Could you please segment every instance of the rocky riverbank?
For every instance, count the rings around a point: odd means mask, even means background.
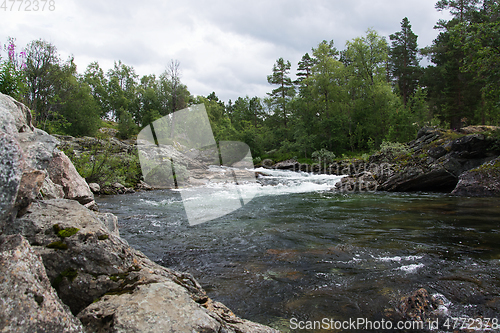
[[[0,288],[0,331],[84,332],[278,332],[271,328],[239,318],[221,303],[211,300],[191,275],[174,271],[154,263],[120,237],[115,215],[98,213],[92,191],[65,154],[57,148],[60,140],[32,126],[30,110],[6,95],[0,94],[0,233],[0,265],[1,269]]]
[[[393,144],[370,156],[368,160],[344,160],[326,165],[322,164],[310,165],[291,160],[274,163],[268,159],[261,162],[263,167],[287,170],[323,173],[338,175],[346,175],[336,186],[336,190],[349,192],[358,191],[386,191],[397,192],[428,191],[449,193],[462,196],[500,196],[500,127],[488,126],[470,126],[457,131],[453,131],[430,127],[424,127],[418,132],[417,139],[406,144]]]

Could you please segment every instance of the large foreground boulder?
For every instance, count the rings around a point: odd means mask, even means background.
[[[224,306],[215,306],[201,287],[191,275],[170,270],[153,262],[140,252],[132,248],[114,232],[107,227],[117,222],[107,214],[101,214],[90,211],[76,201],[63,199],[41,200],[33,203],[24,216],[4,228],[4,234],[23,234],[33,247],[41,256],[48,276],[62,301],[69,306],[73,314],[79,317],[89,332],[193,332],[275,332],[273,329],[229,315]]]
[[[0,236],[0,332],[83,332],[83,327],[79,321],[59,299],[46,274],[41,258],[21,235],[14,235],[10,236]]]

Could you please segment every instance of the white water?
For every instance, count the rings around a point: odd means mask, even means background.
[[[303,172],[299,172],[275,170],[270,170],[262,168],[247,170],[260,173],[258,180],[252,179],[238,180],[238,184],[234,181],[235,177],[231,176],[231,169],[226,167],[211,167],[211,172],[219,173],[224,175],[223,181],[219,178],[212,182],[208,181],[206,185],[178,189],[181,195],[188,219],[191,225],[206,222],[230,213],[238,209],[247,204],[256,197],[265,196],[273,196],[296,193],[304,193],[331,190],[334,186],[343,176],[338,176],[319,174],[311,174]]]

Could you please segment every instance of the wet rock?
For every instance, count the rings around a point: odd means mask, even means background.
[[[23,161],[22,156],[22,151],[16,139],[11,135],[1,132],[0,133],[0,215],[0,229],[6,222],[11,220],[15,210],[14,206],[16,199],[18,190],[21,182]]]
[[[83,332],[83,327],[77,318],[73,316],[67,307],[60,301],[47,276],[40,256],[34,251],[24,237],[17,235],[6,236],[2,235],[0,239],[0,331],[5,332]]]
[[[500,157],[497,158],[480,166],[477,168],[467,171],[460,175],[458,183],[456,187],[450,194],[460,196],[500,196]]]
[[[274,163],[273,168],[283,170],[292,170],[296,171],[300,170],[300,163],[297,161],[293,159],[288,160],[284,161],[275,164]]]
[[[417,139],[407,144],[410,153],[389,156],[379,153],[370,157],[370,163],[377,163],[385,161],[391,164],[390,172],[381,176],[377,174],[377,180],[380,185],[378,190],[395,191],[428,191],[451,192],[456,186],[459,180],[459,176],[468,170],[476,168],[484,163],[489,161],[500,154],[500,146],[498,140],[483,133],[478,133],[466,135],[434,128],[427,127],[420,130]]]
[[[420,288],[408,296],[403,297],[399,303],[397,310],[402,317],[407,320],[427,322],[428,321],[436,318],[442,313],[438,310],[443,304],[442,300],[437,299],[429,294],[426,289]]]
[[[341,181],[335,184],[335,190],[343,192],[369,192],[376,191],[378,186],[378,182],[376,180],[374,175],[370,172],[365,171],[353,176],[348,176],[341,179]]]
[[[274,163],[271,159],[264,159],[263,161],[262,159],[261,165],[266,168],[272,168],[272,167]]]

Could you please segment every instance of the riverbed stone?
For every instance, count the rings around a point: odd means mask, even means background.
[[[26,239],[20,235],[0,235],[0,331],[5,332],[83,332],[83,327],[79,321],[59,299],[48,278],[41,258],[31,247]]]

